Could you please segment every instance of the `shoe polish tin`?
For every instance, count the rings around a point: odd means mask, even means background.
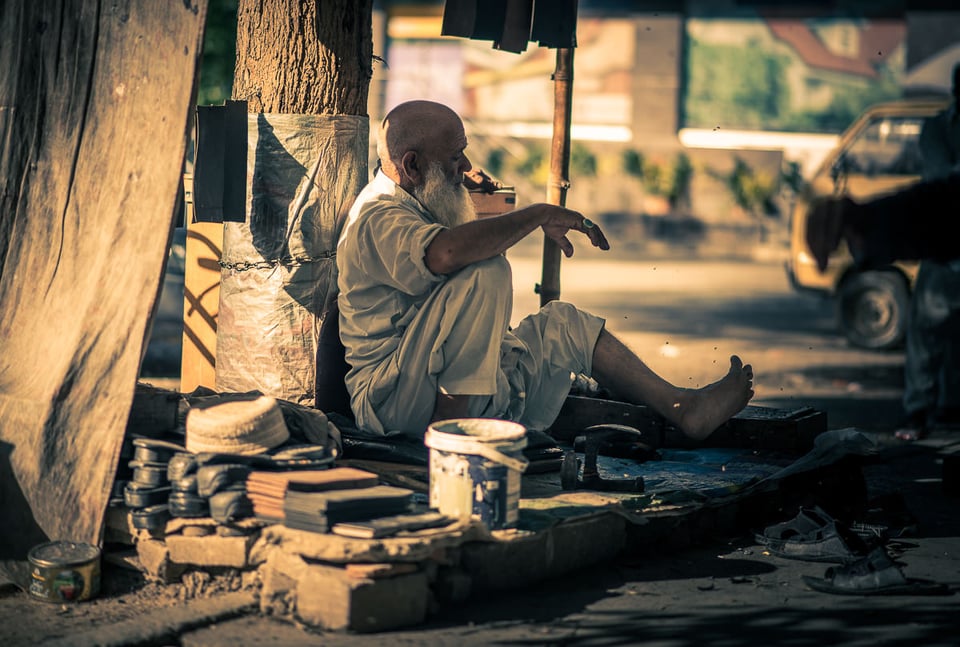
[[[101,552],[99,548],[90,544],[67,541],[53,541],[34,546],[27,555],[31,571],[29,593],[34,597],[45,601],[57,603],[86,601],[98,595],[100,588],[100,566]]]

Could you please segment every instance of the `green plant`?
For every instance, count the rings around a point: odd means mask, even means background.
[[[634,150],[625,150],[621,157],[623,171],[627,174],[640,180],[646,192],[652,195],[666,197],[672,209],[687,195],[693,172],[693,167],[688,156],[682,152],[676,154],[670,162],[659,162],[646,158],[642,152]]]
[[[237,0],[211,0],[208,6],[204,34],[197,101],[198,105],[220,105],[231,96],[236,55]]]
[[[667,194],[668,199],[672,208],[676,207],[682,199],[686,198],[688,194],[690,182],[693,174],[693,166],[688,156],[685,153],[681,152],[675,156],[670,172],[670,185]]]
[[[727,186],[730,190],[736,204],[749,214],[756,216],[761,215],[776,215],[777,213],[773,200],[777,192],[777,178],[771,174],[762,172],[757,172],[739,157],[735,157],[734,167],[726,179]]]
[[[494,177],[500,177],[505,166],[503,149],[494,149],[489,152],[486,161],[485,170]]]
[[[525,149],[525,155],[520,159],[516,163],[513,170],[519,175],[535,182],[543,183],[547,180],[549,173],[549,161],[545,151],[541,146],[534,144],[530,144]]]
[[[572,177],[595,177],[597,174],[597,158],[588,148],[581,144],[575,142],[572,146],[570,156],[570,169]]]
[[[622,154],[622,167],[625,173],[636,178],[641,178],[643,173],[644,157],[641,152],[627,148]]]
[[[794,193],[799,194],[802,190],[804,182],[800,164],[795,161],[790,161],[785,163],[785,167],[781,171],[781,181]]]

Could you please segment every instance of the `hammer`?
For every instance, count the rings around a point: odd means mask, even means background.
[[[584,456],[582,476],[580,474],[580,461],[573,450],[566,452],[561,466],[561,485],[564,490],[586,489],[599,491],[644,492],[644,482],[642,477],[611,479],[601,477],[597,465],[600,446],[605,442],[640,441],[643,437],[639,430],[625,425],[613,424],[602,424],[584,428],[585,434],[575,439],[574,444],[582,442],[584,449]]]

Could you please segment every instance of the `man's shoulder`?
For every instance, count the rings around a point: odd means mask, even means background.
[[[405,191],[381,172],[378,172],[374,179],[365,186],[357,197],[351,210],[358,216],[365,212],[387,209],[399,209],[419,214],[421,210],[417,201]]]

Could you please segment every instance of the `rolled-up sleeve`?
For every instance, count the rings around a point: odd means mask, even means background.
[[[444,280],[443,276],[432,273],[425,264],[426,249],[433,239],[444,227],[436,223],[426,223],[422,218],[404,209],[374,208],[357,220],[357,240],[364,269],[371,279],[410,295],[419,295],[428,291],[438,282]],[[377,222],[376,227],[370,226],[375,218]]]

